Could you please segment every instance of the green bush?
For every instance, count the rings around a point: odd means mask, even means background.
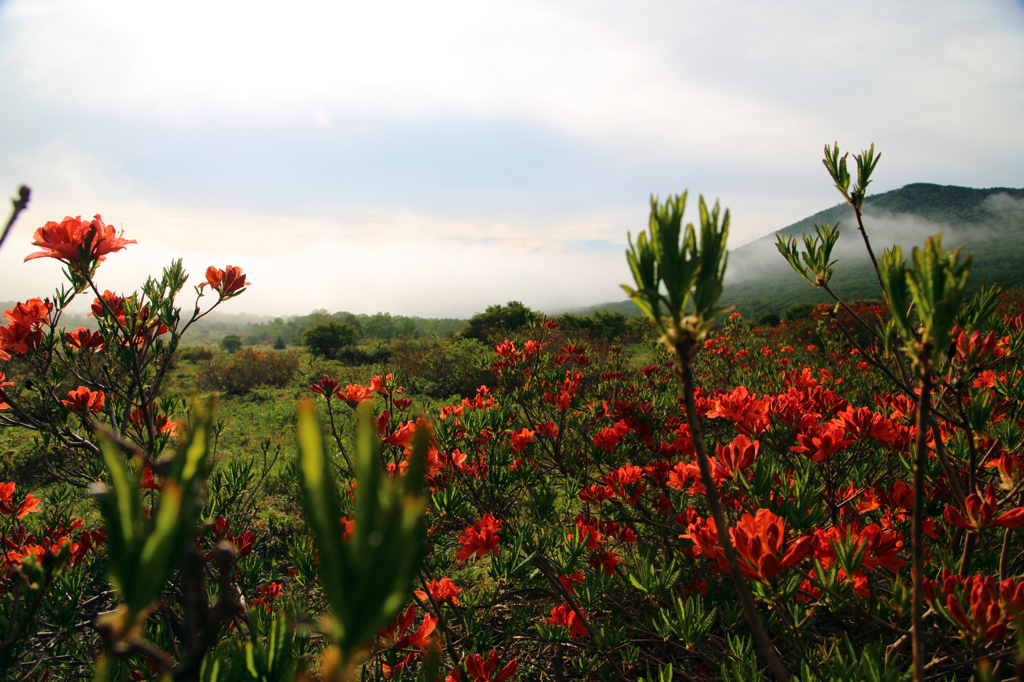
[[[507,336],[511,336],[515,332],[543,319],[541,314],[532,310],[519,301],[511,301],[505,306],[497,305],[489,306],[484,313],[477,314],[470,319],[459,333],[460,338],[473,339],[484,342],[500,341]]]
[[[209,366],[198,374],[197,383],[200,390],[221,392],[235,394],[243,394],[259,386],[282,388],[291,383],[299,369],[299,358],[296,352],[280,352],[245,349],[231,356],[220,356],[213,358]]]
[[[495,379],[487,364],[491,351],[489,347],[472,339],[426,341],[402,340],[391,345],[391,361],[399,369],[411,392],[424,394],[436,398],[446,398],[456,394],[462,397],[472,397],[481,385],[489,384]]]
[[[241,350],[243,343],[242,338],[238,335],[232,334],[224,336],[220,343],[221,347],[228,353],[236,353]]]
[[[360,366],[384,363],[388,361],[392,355],[392,350],[386,347],[381,347],[371,350],[364,349],[357,346],[347,346],[338,350],[334,357],[342,364],[348,366]]]
[[[791,305],[784,310],[781,318],[787,322],[791,322],[808,317],[817,307],[817,304],[806,302]]]
[[[314,355],[325,358],[333,358],[342,347],[353,345],[359,338],[359,332],[350,324],[333,320],[326,320],[317,323],[305,330],[302,334],[302,344]]]

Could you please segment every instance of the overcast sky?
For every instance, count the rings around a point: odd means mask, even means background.
[[[650,193],[699,192],[733,210],[732,246],[758,238],[839,201],[819,160],[826,141],[856,151],[874,142],[883,154],[872,190],[886,191],[914,181],[980,187],[1024,185],[1024,4],[1019,0],[825,3],[815,1],[447,2],[117,2],[49,0],[0,0],[0,197],[27,182],[34,197],[0,256],[0,301],[47,294],[58,283],[59,264],[40,259],[25,263],[33,229],[65,215],[100,215],[139,242],[103,264],[100,285],[126,292],[179,255],[197,279],[208,264],[243,266],[253,287],[223,311],[302,315],[313,308],[461,318],[514,298],[540,310],[623,299],[625,233],[645,227]]]

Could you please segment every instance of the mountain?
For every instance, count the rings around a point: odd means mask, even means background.
[[[867,197],[864,206],[864,225],[877,258],[885,248],[899,243],[907,255],[913,246],[922,246],[927,236],[942,233],[945,248],[961,247],[974,255],[970,281],[974,289],[985,283],[999,285],[1005,289],[1024,283],[1024,189],[1008,188],[982,189],[915,183],[893,191]],[[831,298],[799,277],[776,250],[776,235],[772,234],[731,251],[723,303],[734,306],[749,319],[768,313],[781,313],[787,306],[800,302],[828,302]],[[830,287],[845,300],[879,298],[880,289],[857,226],[852,206],[840,204],[777,231],[782,236],[799,238],[802,233],[813,233],[815,223],[839,224],[840,238],[833,255],[837,263]]]
[[[969,285],[976,289],[984,283],[998,285],[1006,289],[1024,283],[1024,189],[1003,187],[983,189],[916,183],[895,190],[866,197],[864,208],[864,224],[877,258],[884,249],[899,243],[907,256],[911,247],[923,245],[926,237],[942,232],[945,248],[961,247],[975,255]],[[733,305],[749,320],[768,313],[780,314],[792,304],[805,302],[824,303],[833,299],[798,276],[776,250],[776,237],[773,233],[730,251],[725,290],[721,299],[724,305]],[[799,239],[802,233],[813,233],[815,224],[839,224],[840,239],[832,256],[837,262],[830,287],[846,300],[880,298],[880,289],[857,226],[853,210],[848,204],[838,204],[779,230],[777,234]],[[640,314],[635,305],[629,300],[599,304],[569,311],[579,314],[587,314],[597,309],[614,310],[629,315]]]

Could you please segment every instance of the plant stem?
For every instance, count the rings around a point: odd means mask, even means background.
[[[863,217],[861,206],[853,203],[856,219],[858,224],[858,228],[861,234],[878,279],[879,284],[883,294],[886,299],[884,286],[882,280],[876,258],[873,251],[870,241],[863,224],[862,215]]]
[[[922,612],[923,600],[923,574],[924,570],[923,549],[924,498],[925,468],[927,453],[928,409],[931,386],[931,375],[928,361],[930,350],[927,343],[920,352],[919,359],[921,369],[920,394],[917,412],[916,454],[914,466],[914,506],[912,526],[913,544],[912,640],[913,650],[913,682],[923,682],[925,678],[925,665],[924,636]]]
[[[695,390],[691,361],[696,344],[692,341],[684,340],[675,346],[676,353],[679,358],[687,420],[691,436],[697,455],[702,481],[711,512],[716,524],[720,542],[743,608],[745,616],[754,638],[766,659],[774,677],[780,682],[789,682],[790,677],[769,638],[760,619],[755,603],[737,560],[715,484],[711,475],[710,465],[697,416],[694,396]]]
[[[12,201],[12,214],[7,222],[2,234],[0,234],[0,247],[8,236],[13,225],[21,211],[27,207],[31,192],[27,186],[23,186],[19,188],[19,198]]]

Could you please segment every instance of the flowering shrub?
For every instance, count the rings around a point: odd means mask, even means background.
[[[251,349],[244,349],[231,355],[213,355],[197,377],[197,387],[205,391],[215,391],[239,395],[261,386],[280,388],[288,386],[299,372],[299,355],[295,352],[270,351]]]
[[[1020,292],[965,294],[970,262],[932,238],[906,261],[897,247],[874,259],[882,301],[817,306],[805,317],[762,330],[719,307],[729,215],[699,200],[699,225],[683,225],[686,195],[652,203],[650,228],[631,242],[628,258],[636,286],[628,289],[660,338],[644,367],[616,345],[590,342],[543,319],[488,351],[489,379],[456,401],[428,405],[401,371],[348,382],[318,375],[295,423],[300,455],[276,470],[298,489],[303,515],[274,535],[252,523],[263,482],[276,469],[271,453],[218,464],[211,407],[168,405],[159,389],[164,364],[184,325],[166,292],[182,289],[180,263],[133,295],[101,294],[92,281],[102,252],[85,238],[77,249],[46,247],[66,264],[71,290],[10,309],[1,333],[0,420],[43,434],[41,455],[51,477],[76,485],[91,482],[101,520],[68,519],[59,493],[30,492],[22,482],[0,484],[0,528],[7,551],[2,582],[0,663],[29,680],[49,661],[71,675],[132,678],[389,680],[644,679],[802,680],[1009,679],[1017,675],[1024,609],[1023,382],[1024,307]],[[821,226],[800,245],[780,239],[780,251],[808,283],[830,293],[835,226]],[[826,167],[857,215],[878,156],[872,150],[857,156],[856,179],[834,147],[826,150]],[[58,333],[55,319],[79,286],[93,290],[100,333]],[[219,302],[241,292],[245,276],[231,268],[206,277]],[[98,226],[66,234],[108,235]]]

